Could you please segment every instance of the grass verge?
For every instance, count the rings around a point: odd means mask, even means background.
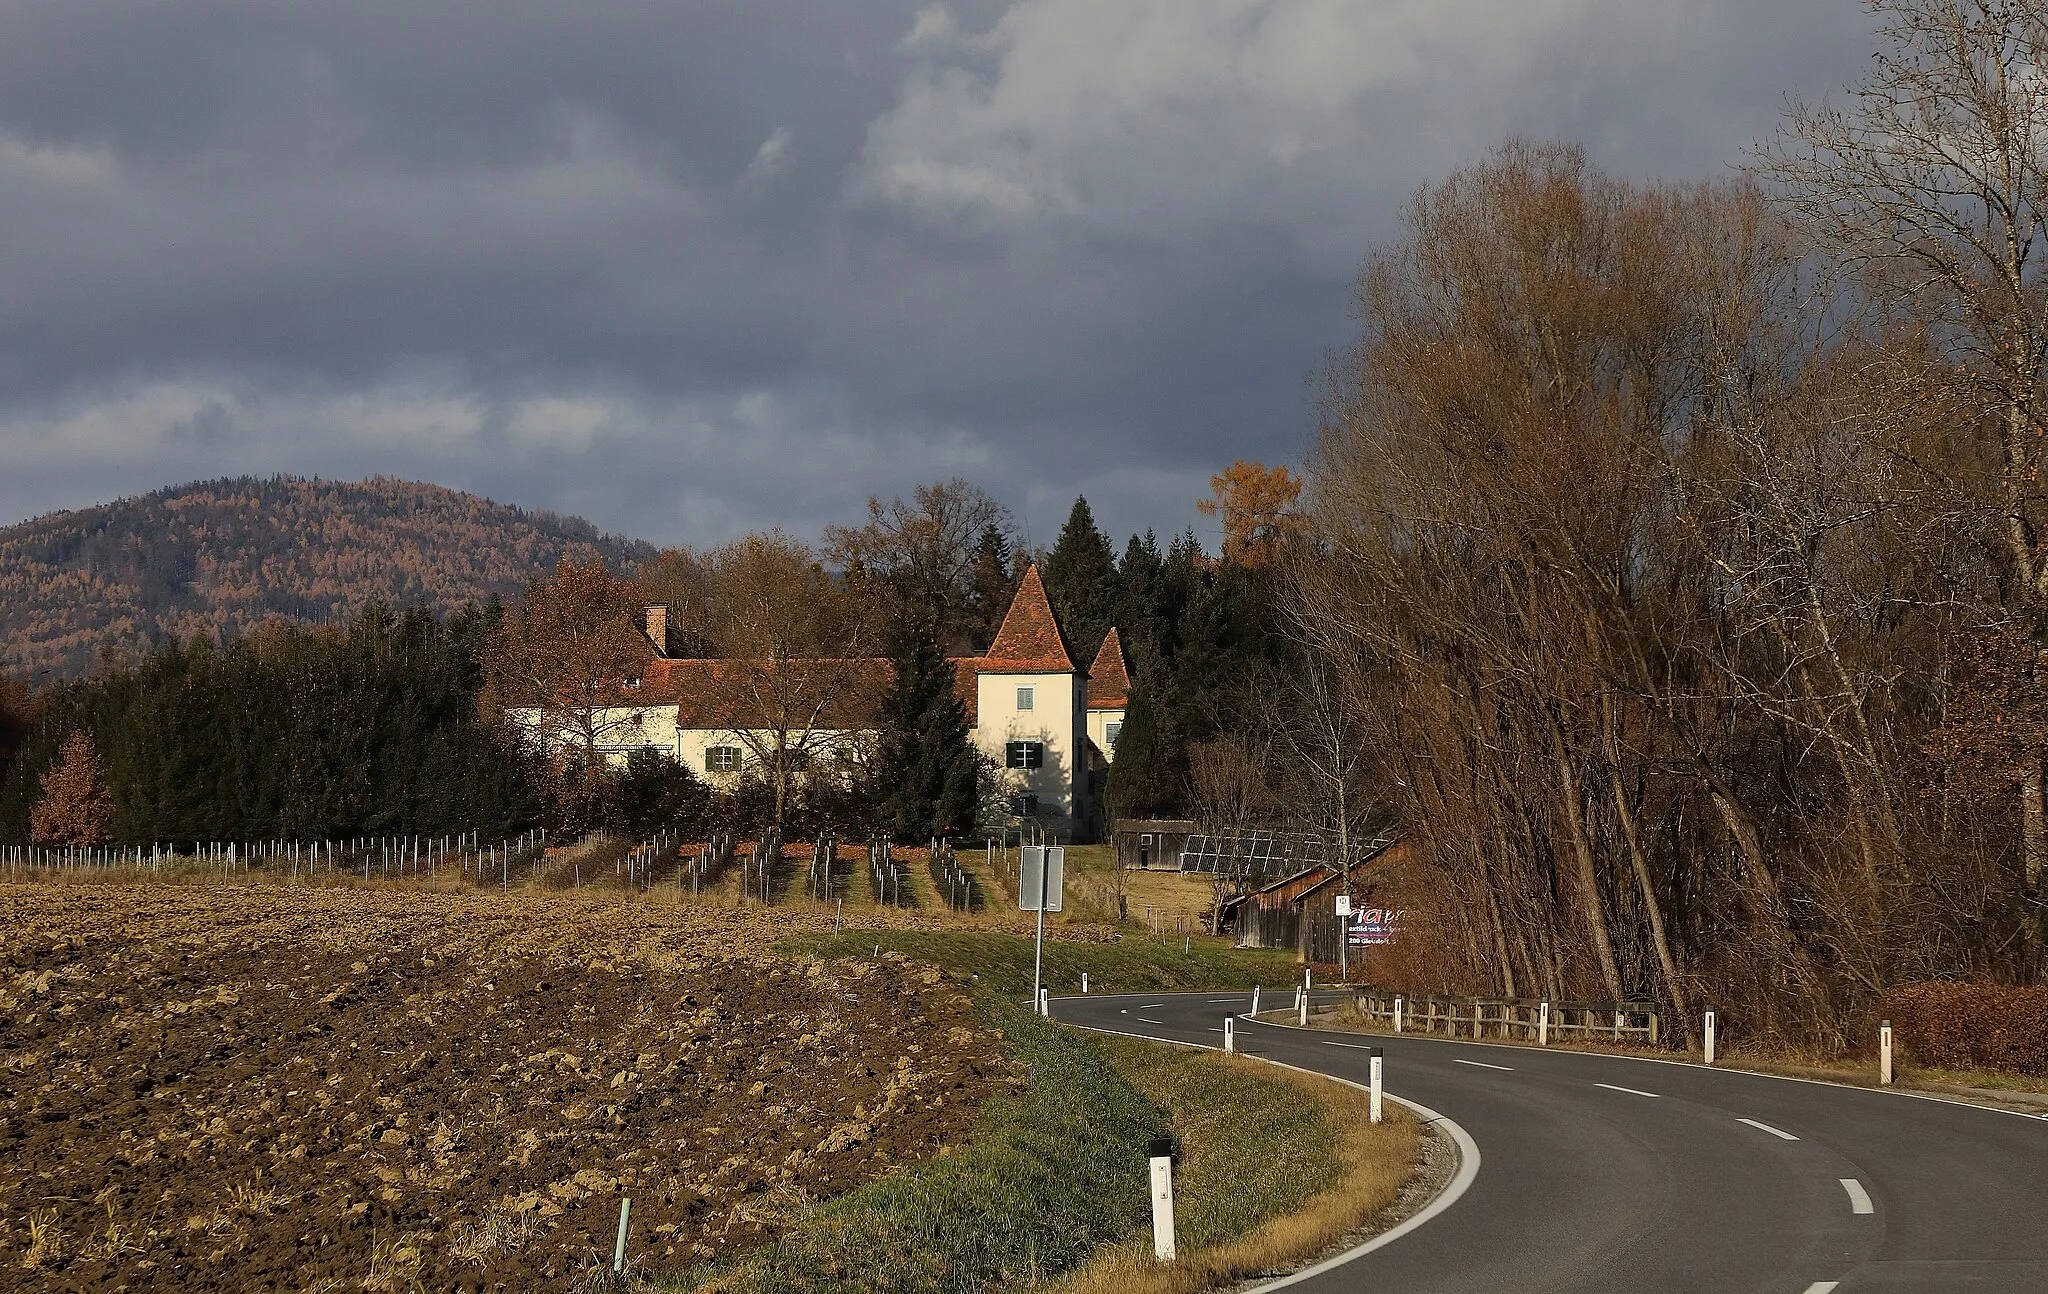
[[[1115,1069],[1093,1039],[1031,1015],[1014,1005],[983,994],[984,1006],[1030,1074],[1022,1093],[992,1100],[983,1109],[983,1132],[965,1147],[821,1205],[778,1241],[723,1268],[650,1287],[744,1294],[823,1291],[960,1294],[1041,1281],[1084,1263],[1101,1246],[1126,1236],[1147,1209],[1146,1144],[1166,1131],[1167,1117]]]
[[[1166,942],[1137,938],[1087,942],[1049,939],[1045,943],[1044,983],[1057,995],[1078,992],[1082,972],[1088,973],[1092,993],[1244,989],[1260,984],[1270,987],[1290,986],[1298,980],[1298,963],[1290,950],[1233,949],[1226,939],[1194,937],[1184,950],[1181,940]],[[870,956],[876,947],[934,964],[974,982],[979,988],[1008,997],[1029,998],[1035,942],[1032,937],[973,931],[863,930],[839,934],[806,936],[787,942],[782,949],[802,956],[843,957]]]
[[[1154,1260],[1149,1228],[1111,1248],[1052,1287],[1060,1294],[1196,1294],[1283,1269],[1326,1251],[1394,1205],[1419,1159],[1421,1133],[1412,1115],[1396,1105],[1378,1128],[1369,1123],[1369,1099],[1348,1086],[1240,1058],[1103,1035],[1097,1042],[1118,1072],[1167,1113],[1183,1154],[1175,1176],[1177,1262],[1164,1265]]]

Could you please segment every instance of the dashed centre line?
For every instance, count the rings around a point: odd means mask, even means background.
[[[1804,1294],[1831,1294],[1838,1286],[1840,1282],[1832,1281],[1817,1281],[1805,1289]]]
[[[1604,1083],[1594,1082],[1594,1086],[1614,1091],[1655,1099],[1659,1099],[1660,1095],[1637,1089]]]
[[[1134,1017],[1137,1021],[1158,1025],[1164,1025],[1164,1021],[1142,1017]]]
[[[1800,1141],[1799,1137],[1776,1127],[1753,1119],[1739,1117],[1738,1122],[1746,1125],[1787,1141]]]
[[[1513,1072],[1513,1067],[1457,1058],[1453,1058],[1453,1063],[1506,1072]]]
[[[1365,1044],[1349,1043],[1333,1041],[1325,1041],[1324,1045],[1343,1048],[1356,1049],[1371,1049],[1371,1044]]]
[[[1850,1199],[1853,1214],[1865,1215],[1874,1213],[1874,1205],[1867,1191],[1856,1178],[1838,1179]]]

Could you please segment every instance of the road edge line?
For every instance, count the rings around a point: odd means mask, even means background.
[[[1685,1059],[1650,1057],[1558,1047],[1543,1048],[1473,1039],[1449,1038],[1417,1033],[1387,1034],[1359,1031],[1322,1029],[1259,1019],[1247,1013],[1239,1013],[1237,1019],[1264,1027],[1320,1034],[1348,1034],[1362,1038],[1395,1038],[1559,1056],[1581,1056],[1683,1067],[1699,1071],[1790,1082],[1836,1090],[1923,1100],[1948,1106],[2022,1118],[2034,1123],[2048,1122],[2048,1114],[2006,1109],[1940,1093],[1918,1091],[1896,1087],[1876,1087],[1772,1073],[1722,1064],[1711,1066]]]
[[[1435,1124],[1449,1135],[1458,1154],[1458,1167],[1451,1177],[1421,1208],[1394,1226],[1346,1250],[1274,1281],[1242,1288],[1241,1294],[1257,1294],[1285,1287],[1335,1269],[1384,1246],[1418,1228],[1450,1208],[1470,1188],[1479,1171],[1482,1156],[1476,1141],[1457,1121],[1411,1099],[1383,1091],[1383,1095],[1410,1110],[1425,1124]],[[1159,1038],[1053,1018],[1068,1028],[1154,1043],[1222,1053],[1218,1046]],[[1267,1064],[1369,1092],[1371,1088],[1355,1081],[1262,1056],[1238,1053]]]

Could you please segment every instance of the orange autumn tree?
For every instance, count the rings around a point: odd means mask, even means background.
[[[41,778],[42,797],[30,813],[30,834],[35,843],[52,846],[86,846],[106,843],[110,838],[114,806],[105,784],[103,767],[90,736],[81,730],[67,738],[54,765]]]
[[[581,564],[564,557],[551,578],[531,580],[522,604],[504,619],[490,646],[488,707],[527,710],[552,757],[550,764],[557,783],[552,791],[565,826],[587,828],[603,821],[611,785],[604,750],[618,732],[630,728],[639,712],[629,681],[642,677],[654,650],[643,632],[644,600],[636,585],[612,575],[599,560]]]
[[[1225,471],[1211,478],[1213,497],[1197,502],[1198,511],[1208,516],[1220,516],[1223,524],[1223,559],[1248,567],[1268,566],[1300,528],[1300,517],[1292,510],[1304,483],[1283,465],[1269,469],[1257,461],[1237,460]]]

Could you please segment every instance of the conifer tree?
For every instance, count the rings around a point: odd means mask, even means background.
[[[1163,714],[1156,697],[1158,669],[1155,662],[1144,661],[1137,672],[1110,767],[1105,796],[1109,813],[1113,819],[1178,814],[1185,797],[1186,773],[1186,747],[1169,715]]]
[[[963,706],[954,691],[954,673],[928,624],[917,623],[907,631],[896,658],[896,679],[882,706],[878,751],[872,769],[872,787],[881,824],[892,838],[909,841],[970,832],[975,828],[979,767]]]
[[[1128,543],[1118,569],[1120,591],[1115,623],[1126,646],[1145,644],[1156,650],[1161,649],[1165,619],[1162,607],[1163,558],[1154,533],[1150,529],[1141,536],[1133,534]]]
[[[102,765],[90,736],[81,729],[67,737],[58,759],[41,779],[42,796],[30,815],[31,839],[45,845],[99,845],[109,841],[114,805],[107,790]]]
[[[1121,594],[1113,547],[1097,526],[1085,497],[1078,497],[1042,572],[1050,603],[1068,639],[1068,647],[1083,661],[1091,659],[1114,620]]]
[[[992,522],[985,527],[977,542],[972,575],[971,607],[975,650],[984,650],[995,636],[1014,596],[1017,580],[1012,564],[1010,544],[1000,527]]]

